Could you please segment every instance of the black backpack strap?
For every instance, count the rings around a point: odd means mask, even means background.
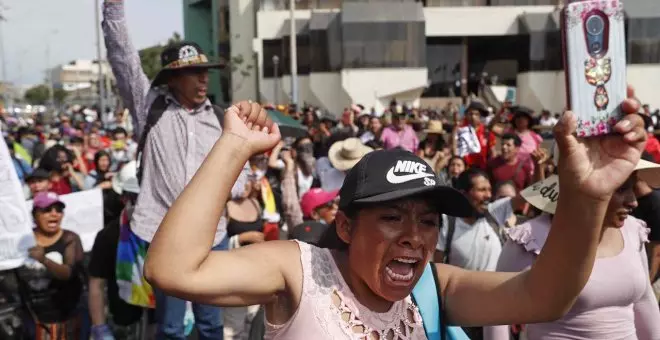
[[[504,229],[494,216],[487,210],[484,214],[484,216],[489,225],[493,230],[502,244],[504,244],[506,240],[506,237],[504,233]]]
[[[159,95],[154,101],[150,107],[149,112],[147,116],[146,123],[143,129],[138,143],[137,154],[136,158],[138,162],[137,171],[137,178],[139,183],[141,183],[143,170],[143,153],[146,143],[147,138],[150,131],[158,122],[167,108],[168,104],[164,95]]]
[[[451,251],[451,247],[454,234],[456,227],[456,217],[452,216],[448,216],[448,228],[447,237],[445,245],[445,249],[443,263],[449,264],[449,256]]]

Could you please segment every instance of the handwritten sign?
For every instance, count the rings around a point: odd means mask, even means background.
[[[81,239],[83,248],[85,252],[91,251],[96,235],[104,227],[103,212],[103,201],[101,189],[94,189],[60,196],[60,200],[66,205],[62,222],[62,228],[68,230],[75,232]],[[28,209],[31,211],[32,207],[32,200],[26,203]]]
[[[456,139],[457,145],[457,152],[459,157],[463,157],[467,155],[481,152],[481,145],[479,141],[475,131],[471,126],[465,126],[457,129]]]
[[[17,175],[5,141],[1,138],[0,143],[0,271],[12,269],[22,266],[25,261],[28,257],[28,249],[32,247],[36,244],[32,230],[32,217],[24,203],[25,199],[22,187]]]
[[[558,177],[555,174],[542,181],[534,184],[531,186],[521,191],[521,196],[527,201],[535,207],[545,212],[553,214],[556,209],[557,202],[559,197],[559,192]]]

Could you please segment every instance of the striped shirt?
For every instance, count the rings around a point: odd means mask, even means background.
[[[209,100],[198,108],[192,111],[184,108],[170,95],[159,91],[152,87],[142,69],[138,53],[130,41],[125,19],[123,2],[105,2],[104,7],[104,16],[103,29],[109,62],[116,78],[120,95],[131,114],[135,130],[134,139],[139,140],[145,126],[149,109],[158,96],[165,95],[168,106],[162,117],[150,131],[146,141],[143,153],[141,190],[130,224],[134,233],[145,241],[150,242],[167,211],[193,176],[222,133],[222,129]],[[240,196],[244,191],[249,169],[247,163],[232,189],[232,197]],[[224,215],[219,222],[214,242],[216,246],[226,235],[226,219]],[[218,168],[218,175],[223,176],[222,170]],[[194,233],[195,226],[189,226]]]

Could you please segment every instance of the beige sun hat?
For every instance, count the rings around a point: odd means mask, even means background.
[[[330,148],[328,153],[328,157],[333,167],[338,170],[343,171],[349,170],[363,158],[367,154],[373,151],[373,149],[364,145],[359,138],[349,138],[342,141],[335,142]]]
[[[430,120],[428,123],[427,129],[424,130],[425,133],[430,134],[445,134],[445,131],[444,131],[442,122],[439,120]]]
[[[520,194],[525,200],[535,207],[547,213],[554,214],[556,209],[557,203],[559,196],[559,176],[553,175],[524,189]],[[654,188],[660,188],[660,164],[655,163],[640,159],[635,168],[638,177]]]

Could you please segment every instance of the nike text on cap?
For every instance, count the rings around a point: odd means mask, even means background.
[[[461,217],[473,216],[473,208],[465,196],[458,191],[450,187],[441,185],[431,166],[414,154],[404,150],[392,149],[371,152],[362,158],[348,173],[339,194],[340,198],[339,208],[343,210],[354,204],[367,203],[381,203],[416,196],[423,195],[433,203],[440,213],[452,216]]]

